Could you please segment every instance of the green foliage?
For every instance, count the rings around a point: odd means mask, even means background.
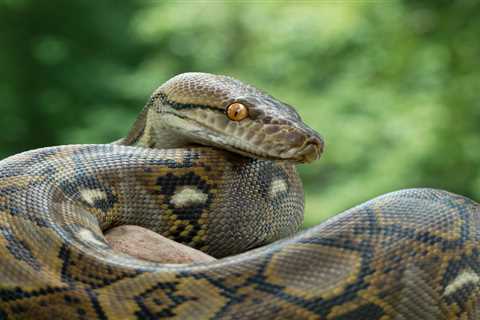
[[[437,187],[480,199],[480,101],[478,97],[480,44],[480,4],[475,1],[376,1],[246,2],[210,2],[74,1],[4,1],[0,2],[0,128],[0,157],[42,146],[72,143],[105,143],[124,135],[154,88],[173,75],[184,71],[201,71],[231,75],[262,88],[297,107],[307,123],[325,136],[328,145],[324,158],[317,163],[300,167],[305,184],[307,209],[306,225],[310,226],[338,212],[382,193],[410,187]]]

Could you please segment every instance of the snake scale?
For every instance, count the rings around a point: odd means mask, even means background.
[[[39,149],[15,155],[0,162],[0,319],[333,319],[337,320],[438,319],[480,319],[480,261],[479,256],[480,224],[480,206],[472,200],[444,191],[429,189],[404,190],[381,196],[340,214],[318,226],[299,232],[303,218],[303,189],[295,168],[297,163],[315,161],[323,152],[323,139],[304,123],[292,107],[251,86],[229,77],[198,73],[185,73],[172,78],[155,91],[126,138],[107,145],[71,145]],[[112,250],[103,236],[103,231],[122,224],[133,224],[145,227],[222,259],[212,262],[187,265],[167,265],[134,258]]]

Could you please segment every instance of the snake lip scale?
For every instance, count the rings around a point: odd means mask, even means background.
[[[252,86],[230,77],[201,73],[183,73],[167,81],[154,92],[126,137],[111,144],[67,145],[28,151],[0,161],[0,319],[308,319],[331,320],[468,320],[480,319],[480,205],[473,200],[441,190],[427,189],[407,189],[380,196],[337,215],[321,224],[301,232],[305,195],[295,164],[312,162],[320,157],[325,146],[321,136],[305,124],[293,107]],[[105,240],[102,232],[112,227],[127,224],[141,226],[220,258],[216,261],[180,266],[162,264],[135,258],[113,250]]]
[[[300,150],[294,157],[284,158],[280,155],[273,156],[268,154],[268,153],[257,150],[254,145],[243,143],[238,143],[231,146],[225,145],[220,145],[212,142],[212,138],[204,140],[198,140],[197,143],[205,143],[205,145],[217,146],[218,148],[222,148],[236,153],[243,156],[265,160],[279,160],[291,161],[297,163],[308,163],[320,158],[324,151],[324,140],[319,136],[314,136],[306,140],[303,145],[299,148]],[[204,128],[207,128],[216,135],[222,135],[222,133],[212,126],[207,123],[201,123],[195,120],[192,120],[195,124]],[[173,114],[177,116],[174,112],[165,111],[164,114]],[[192,143],[190,146],[199,146],[199,144]],[[185,119],[185,116],[180,118]]]

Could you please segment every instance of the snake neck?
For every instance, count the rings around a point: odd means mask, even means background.
[[[164,124],[161,113],[156,112],[148,104],[137,118],[126,137],[115,142],[115,144],[148,148],[181,148],[193,145],[187,140],[187,139],[177,133],[171,131],[171,127]]]

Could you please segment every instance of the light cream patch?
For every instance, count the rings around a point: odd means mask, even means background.
[[[156,141],[161,148],[177,148],[182,145],[187,145],[189,144],[185,137],[178,133],[183,132],[187,133],[195,132],[196,135],[199,131],[199,126],[195,121],[184,119],[168,113],[163,113],[161,114],[151,109],[147,117],[147,121],[144,135],[140,138],[140,143],[148,145],[150,141]],[[178,161],[178,157],[175,152],[162,155],[162,159],[168,159]],[[168,126],[164,124],[168,122]]]
[[[273,198],[279,194],[279,193],[288,191],[288,187],[287,183],[284,179],[280,178],[277,178],[272,181],[270,188],[270,196]]]
[[[444,292],[444,296],[447,296],[454,293],[463,287],[468,284],[478,284],[480,281],[480,277],[474,272],[470,270],[464,270],[446,287]]]
[[[92,231],[82,228],[78,233],[78,238],[89,243],[104,247],[108,245],[106,243],[99,240],[95,237]]]
[[[195,186],[183,186],[178,188],[177,188],[175,193],[171,199],[171,203],[180,208],[189,206],[202,204],[206,202],[208,198],[208,195],[201,191]]]
[[[158,143],[163,147],[175,147],[169,145],[168,141],[175,141],[178,136],[179,135],[175,136],[175,133],[170,133],[169,131],[165,131],[157,126],[163,122],[160,113],[153,109],[150,109],[147,114],[145,127],[143,133],[138,142],[138,144],[143,145],[150,145],[151,141]],[[170,160],[177,161],[179,160],[175,150],[170,150],[173,152],[166,152],[162,155],[162,159],[166,160]],[[172,116],[172,121],[165,121],[170,124],[174,124],[174,120],[178,118]]]
[[[99,189],[82,189],[84,190],[80,190],[80,194],[83,200],[85,201],[89,204],[93,206],[94,205],[96,201],[102,200],[106,200],[107,198],[107,194],[103,191]]]

